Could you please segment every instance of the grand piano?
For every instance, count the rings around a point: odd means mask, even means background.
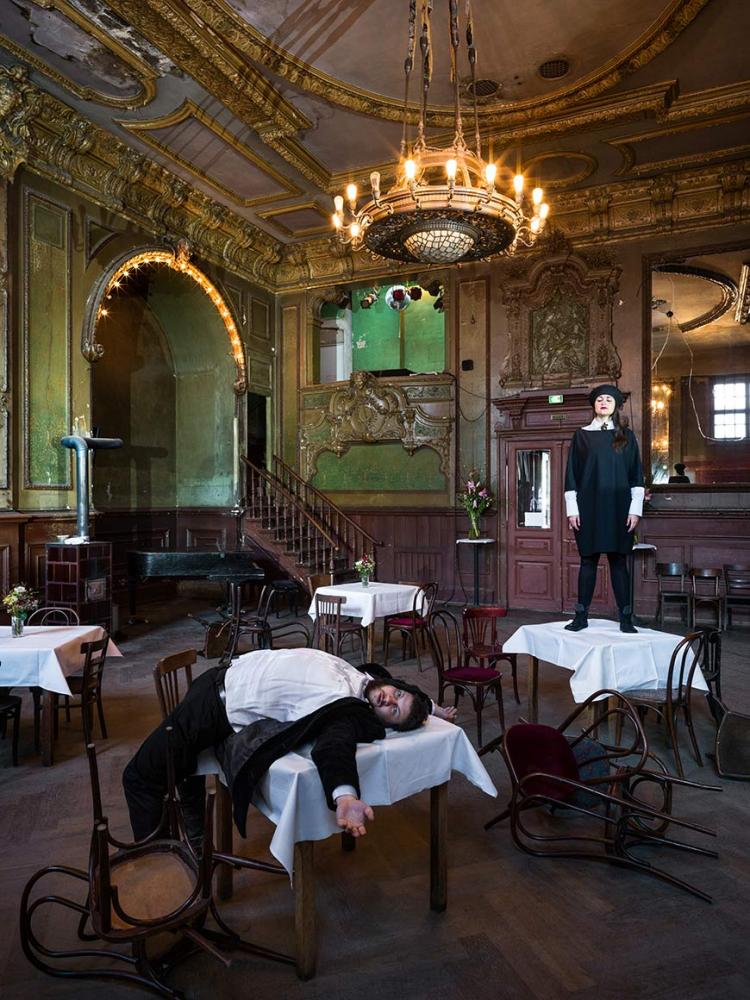
[[[131,619],[135,617],[137,584],[139,579],[152,578],[172,578],[176,579],[203,578],[236,586],[241,583],[262,582],[265,576],[263,568],[254,561],[251,553],[244,551],[224,551],[196,550],[174,551],[158,550],[154,551],[131,551],[127,553],[129,605]]]

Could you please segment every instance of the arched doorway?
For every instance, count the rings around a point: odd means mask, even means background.
[[[92,424],[101,435],[122,437],[125,446],[121,450],[97,454],[93,502],[101,511],[229,507],[237,499],[239,403],[245,388],[245,362],[243,346],[228,307],[212,282],[183,255],[154,250],[123,259],[101,283],[93,305],[88,343],[92,355]]]

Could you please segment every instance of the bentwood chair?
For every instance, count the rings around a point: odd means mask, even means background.
[[[725,564],[724,566],[726,625],[727,629],[732,627],[732,612],[738,610],[750,613],[750,565],[736,564]]]
[[[695,855],[718,857],[716,852],[675,839],[672,829],[687,830],[715,837],[715,832],[672,815],[673,790],[678,786],[719,791],[718,787],[699,784],[673,777],[658,758],[650,753],[641,721],[634,706],[617,691],[605,690],[595,692],[557,727],[520,722],[479,751],[481,756],[497,749],[504,758],[511,780],[511,798],[505,811],[485,824],[485,830],[509,818],[512,838],[519,849],[537,857],[578,859],[602,862],[647,874],[710,902],[709,894],[644,860],[635,850],[652,847],[671,847]],[[614,718],[620,735],[626,726],[626,740],[616,737],[613,745],[594,738],[596,727]],[[587,724],[586,712],[604,697],[609,698],[606,714]]]
[[[80,622],[78,613],[72,608],[45,606],[37,609],[30,615],[26,622],[26,626],[78,626]],[[34,714],[34,747],[38,752],[40,748],[41,718],[41,707],[42,689],[38,687],[31,687],[30,691],[33,700]],[[70,721],[70,710],[69,698],[65,695],[66,720]]]
[[[663,627],[665,608],[669,605],[677,606],[683,619],[690,625],[690,596],[685,587],[685,582],[689,569],[688,564],[678,563],[657,563],[655,568],[658,592],[657,619],[659,625]]]
[[[721,584],[723,576],[723,568],[700,568],[692,567],[689,572],[690,586],[690,627],[694,629],[698,626],[696,618],[698,609],[704,607],[710,608],[716,615],[716,626],[720,631],[723,627],[724,619],[725,596],[721,593]]]
[[[645,716],[648,710],[652,710],[665,725],[667,739],[673,752],[677,774],[682,778],[684,774],[678,745],[677,724],[677,713],[682,713],[687,727],[695,758],[700,767],[703,763],[694,730],[692,715],[691,687],[696,671],[700,671],[707,648],[708,636],[706,631],[691,632],[676,645],[671,657],[665,687],[654,690],[642,690],[624,691],[623,695],[634,705],[641,715]]]
[[[81,675],[73,675],[66,678],[72,694],[79,697],[79,702],[67,702],[63,707],[59,702],[59,696],[53,694],[53,701],[55,736],[57,736],[59,711],[64,707],[67,713],[72,708],[81,708],[84,738],[87,744],[91,741],[93,725],[93,713],[96,706],[102,738],[107,739],[107,732],[103,709],[102,690],[103,675],[110,635],[106,634],[101,639],[81,644],[81,654],[85,657]]]
[[[153,673],[157,696],[162,714],[162,718],[166,718],[176,707],[182,696],[180,689],[180,675],[183,676],[184,692],[188,690],[192,684],[192,668],[197,662],[197,651],[193,649],[188,649],[159,659],[156,664]]]
[[[130,984],[175,1000],[184,996],[166,984],[163,976],[179,962],[200,948],[228,966],[224,952],[238,950],[288,964],[295,962],[291,957],[244,941],[225,923],[219,913],[213,895],[213,877],[218,864],[248,867],[242,859],[216,853],[213,846],[213,794],[207,796],[204,832],[199,852],[194,851],[183,826],[174,779],[174,766],[170,746],[168,790],[160,824],[154,832],[139,842],[125,843],[112,836],[102,806],[95,747],[92,743],[87,746],[91,782],[94,820],[87,871],[54,864],[38,871],[25,886],[21,902],[20,928],[22,949],[30,962],[47,975],[62,978],[99,978]],[[78,914],[78,936],[83,945],[68,950],[43,944],[37,934],[55,923],[53,912],[37,927],[36,912],[58,906]],[[155,963],[149,954],[149,944],[159,935],[177,936],[177,943]],[[62,875],[85,888],[84,902],[62,896]],[[36,887],[50,876],[54,877],[54,894],[38,896]],[[204,924],[209,913],[219,930],[208,929]],[[94,967],[83,968],[82,959],[96,959]],[[104,948],[93,948],[94,941],[104,943]]]
[[[438,705],[443,705],[446,690],[452,687],[454,694],[454,705],[458,705],[460,696],[465,693],[470,699],[475,710],[477,727],[477,745],[482,746],[482,712],[489,695],[494,694],[496,700],[501,731],[504,731],[504,709],[501,683],[502,675],[493,665],[488,667],[471,665],[464,648],[456,619],[446,610],[440,610],[432,613],[428,635],[432,648],[433,658],[438,674]]]
[[[343,644],[347,639],[358,642],[363,664],[366,659],[366,635],[360,619],[347,619],[342,617],[341,610],[346,601],[346,597],[342,595],[332,595],[315,593],[315,621],[312,644],[336,656],[340,655]]]
[[[406,645],[408,641],[413,645],[419,671],[423,670],[420,648],[426,649],[430,619],[440,586],[437,582],[419,583],[408,581],[399,581],[400,584],[414,586],[418,588],[415,594],[411,611],[386,616],[384,620],[384,656],[383,663],[387,667],[391,632],[400,633],[402,640],[402,660],[406,659]]]
[[[291,621],[273,626],[270,621],[272,605],[277,594],[272,585],[265,585],[261,591],[256,609],[252,613],[240,608],[235,621],[231,627],[231,634],[226,648],[221,658],[222,664],[227,665],[237,655],[239,642],[242,637],[249,637],[251,648],[273,649],[275,640],[292,636],[301,636],[305,647],[310,646],[310,634],[302,622]]]
[[[463,608],[463,642],[465,654],[468,662],[475,661],[480,668],[486,664],[492,668],[499,660],[507,660],[511,666],[514,694],[517,703],[520,704],[517,676],[517,655],[502,652],[503,639],[498,630],[498,621],[507,616],[507,609],[499,606],[480,606]]]

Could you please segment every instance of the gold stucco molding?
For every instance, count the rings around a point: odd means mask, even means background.
[[[209,261],[228,266],[272,291],[276,266],[281,257],[282,243],[183,181],[163,167],[30,83],[26,67],[0,67],[0,175],[10,178],[21,163],[67,187],[77,190],[85,197],[127,219],[160,239],[176,240],[188,235],[197,253]]]
[[[447,478],[451,476],[454,422],[452,416],[431,415],[419,405],[414,405],[401,387],[363,371],[356,371],[350,377],[348,385],[332,389],[327,407],[318,411],[314,420],[300,426],[300,459],[303,478],[309,480],[315,475],[319,456],[324,452],[332,452],[341,458],[353,444],[362,443],[399,442],[411,456],[421,447],[428,447],[437,452],[440,458],[440,469]],[[320,392],[326,394],[325,388],[320,387]]]

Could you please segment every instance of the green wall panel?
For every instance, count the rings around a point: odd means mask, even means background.
[[[401,356],[400,320],[398,313],[386,306],[385,295],[381,294],[379,298],[369,310],[363,310],[360,306],[360,297],[355,295],[352,307],[352,370],[371,370],[394,369],[402,367]]]
[[[65,208],[29,193],[27,200],[26,282],[24,363],[26,380],[25,393],[26,486],[67,489],[70,485],[70,452],[60,447],[60,438],[71,431],[70,396],[70,291],[69,280],[70,212]]]
[[[314,486],[322,490],[354,492],[365,491],[410,492],[416,491],[423,492],[442,491],[446,490],[446,478],[440,470],[440,457],[432,448],[420,448],[411,456],[397,443],[354,444],[340,459],[332,452],[323,452],[318,458],[316,474],[312,481]]]
[[[412,302],[403,315],[404,332],[403,339],[403,367],[417,373],[440,372],[445,371],[445,315],[432,307],[436,299],[425,293],[420,300]]]

